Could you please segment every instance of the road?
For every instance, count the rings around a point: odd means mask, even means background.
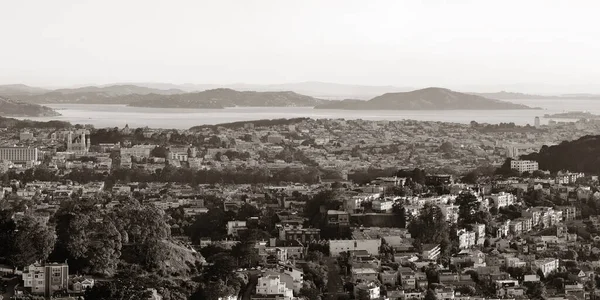
[[[327,300],[338,300],[338,293],[343,293],[343,283],[341,277],[339,273],[339,267],[335,258],[327,257],[328,275],[327,290],[327,294],[325,298]]]

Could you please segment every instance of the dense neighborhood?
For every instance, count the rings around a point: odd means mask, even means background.
[[[317,120],[304,118],[233,123],[178,130],[127,127],[98,129],[83,125],[20,123],[0,129],[0,274],[0,299],[228,299],[281,300],[304,299],[417,299],[432,300],[527,299],[595,299],[600,263],[600,195],[598,175],[575,168],[554,170],[535,160],[521,157],[546,147],[599,132],[600,122],[589,120],[520,126],[513,124],[464,124],[412,121]]]

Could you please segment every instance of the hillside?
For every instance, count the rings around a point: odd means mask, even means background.
[[[584,172],[597,174],[600,169],[600,143],[600,134],[593,136],[585,136],[573,141],[563,142],[558,145],[550,146],[543,146],[538,153],[532,153],[527,155],[521,156],[521,159],[533,160],[539,162],[539,169],[546,170],[553,172],[564,170],[575,172]]]
[[[526,99],[524,100],[533,99],[554,99],[559,98],[558,96],[538,95],[520,93],[501,91],[502,92],[490,93],[472,93],[470,94],[481,96],[487,98],[501,100],[517,100]]]
[[[90,86],[78,88],[70,89],[59,89],[52,91],[64,94],[69,94],[92,93],[102,93],[111,96],[115,96],[136,94],[145,95],[149,94],[170,95],[176,94],[185,93],[183,90],[177,89],[158,89],[139,86],[133,85],[109,85],[100,87],[94,86]]]
[[[490,99],[475,95],[461,93],[441,88],[427,88],[409,92],[389,93],[379,96],[367,101],[353,100],[346,100],[338,102],[332,102],[314,107],[318,109],[335,109],[358,110],[492,110],[515,109],[532,109],[527,106],[498,100]]]
[[[32,117],[59,116],[60,114],[50,108],[43,106],[35,104],[27,103],[22,102],[13,100],[5,97],[0,96],[0,115],[5,116]]]
[[[291,92],[252,92],[250,91],[242,92],[229,89],[214,89],[201,92],[165,96],[163,97],[155,97],[152,99],[140,99],[139,101],[130,103],[131,106],[146,107],[175,108],[220,108],[240,106],[247,107],[312,107],[327,101]]]
[[[0,85],[0,95],[4,96],[25,95],[33,95],[40,94],[48,92],[48,90],[40,88],[35,87],[31,87],[23,84],[13,84],[11,85]]]
[[[408,88],[392,86],[373,86],[319,82],[299,82],[295,83],[269,84],[264,85],[256,84],[245,84],[241,83],[237,84],[184,84],[148,83],[131,83],[138,86],[161,89],[179,89],[188,92],[196,92],[222,88],[226,88],[241,91],[274,92],[275,91],[292,91],[301,94],[318,98],[335,99],[351,98],[364,99],[368,99],[387,92],[398,92],[412,90]]]
[[[37,95],[25,95],[17,96],[13,98],[24,102],[41,104],[48,103],[102,104],[122,104],[139,107],[176,108],[211,108],[218,109],[227,107],[244,106],[268,107],[266,106],[312,107],[327,101],[291,92],[252,92],[248,91],[242,92],[229,89],[216,89],[193,93],[184,93],[180,90],[158,90],[150,88],[127,85],[98,88],[99,87],[86,87],[77,89],[59,90]]]

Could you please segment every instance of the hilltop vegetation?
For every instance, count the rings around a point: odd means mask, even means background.
[[[543,146],[539,152],[521,156],[521,159],[533,160],[539,162],[539,169],[555,172],[565,170],[576,172],[600,173],[600,146],[600,134],[593,136],[585,136],[579,139],[572,141],[566,141],[554,146]]]

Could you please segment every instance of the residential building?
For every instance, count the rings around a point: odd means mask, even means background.
[[[497,208],[500,208],[512,205],[516,202],[516,197],[509,193],[501,192],[497,194],[493,194],[487,197],[493,201],[493,206]]]
[[[293,300],[293,289],[287,288],[285,283],[281,281],[280,276],[276,275],[269,275],[258,278],[258,282],[256,286],[256,295],[252,295],[252,299],[270,299]]]
[[[366,250],[370,255],[378,256],[381,245],[381,238],[377,239],[345,240],[329,240],[330,255],[333,257],[337,257],[340,253],[349,251],[362,250]]]
[[[246,221],[228,221],[227,226],[227,234],[233,236],[238,236],[240,231],[247,230],[247,228]]]
[[[366,292],[366,295],[368,295],[368,299],[379,299],[380,297],[380,287],[378,283],[376,282],[361,282],[357,284],[356,284],[354,288],[354,295],[357,296],[361,293],[361,290]]]
[[[44,264],[36,263],[25,267],[22,274],[23,286],[31,289],[31,293],[48,297],[52,296],[55,292],[68,290],[69,284],[69,268],[67,263],[48,263]]]
[[[398,282],[398,275],[397,271],[391,270],[384,270],[379,274],[381,283],[385,285],[396,286]]]
[[[6,160],[10,161],[14,163],[19,163],[34,162],[38,160],[38,148],[28,147],[0,147],[0,160]]]
[[[355,282],[360,281],[366,281],[368,282],[377,280],[379,275],[378,271],[372,268],[352,268],[351,272],[352,276],[352,280]]]
[[[349,226],[350,222],[350,214],[344,211],[332,210],[328,210],[327,213],[327,224],[331,226]]]
[[[439,257],[441,250],[441,249],[439,244],[424,244],[422,247],[422,258],[426,260],[435,260]]]
[[[470,248],[476,245],[476,241],[477,241],[476,237],[476,233],[471,231],[467,231],[466,229],[459,229],[461,230],[457,230],[456,235],[458,236],[459,244],[459,248],[461,249],[465,249]]]
[[[535,171],[539,169],[538,162],[534,161],[524,160],[512,160],[511,163],[511,169],[517,170],[517,171],[521,173],[526,172],[531,172]]]
[[[555,258],[546,258],[542,259],[534,260],[533,265],[536,267],[546,276],[557,269],[558,269],[559,265],[559,260]]]
[[[279,224],[277,226],[279,233],[279,239],[286,241],[298,240],[304,243],[309,241],[320,240],[320,229],[316,228],[303,228],[302,225],[295,225],[287,224],[283,225]]]

